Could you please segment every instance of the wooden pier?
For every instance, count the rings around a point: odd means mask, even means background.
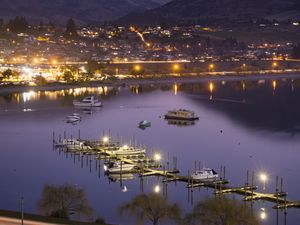
[[[276,177],[276,193],[265,193],[257,191],[258,187],[254,185],[254,173],[252,173],[252,182],[250,186],[248,181],[249,173],[247,170],[247,181],[244,186],[237,187],[229,186],[229,181],[225,177],[225,167],[221,168],[221,173],[224,177],[213,180],[201,181],[193,179],[190,174],[186,175],[181,175],[177,169],[171,170],[166,170],[164,166],[159,165],[153,158],[153,155],[150,159],[145,156],[122,156],[114,154],[110,149],[120,147],[119,142],[104,143],[100,141],[84,141],[86,147],[78,146],[78,148],[74,148],[69,152],[80,155],[94,155],[96,160],[111,160],[118,161],[133,165],[135,166],[135,173],[138,173],[142,180],[143,177],[156,176],[163,177],[163,183],[176,182],[183,182],[187,184],[187,190],[193,192],[194,188],[204,187],[214,189],[214,193],[218,195],[227,194],[236,194],[244,196],[244,201],[253,201],[262,200],[275,203],[273,207],[275,209],[300,208],[300,201],[296,201],[287,199],[287,193],[282,191],[283,182],[281,178],[281,189],[279,192],[278,183],[278,177]],[[61,137],[58,142],[55,140],[55,136],[53,133],[53,147],[62,148]],[[122,175],[122,171],[120,171],[120,178]],[[68,152],[68,148],[63,150]]]

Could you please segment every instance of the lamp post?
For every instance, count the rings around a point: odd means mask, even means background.
[[[259,176],[259,177],[263,184],[263,191],[267,190],[266,189],[266,182],[268,179],[267,174],[263,173],[262,172]]]

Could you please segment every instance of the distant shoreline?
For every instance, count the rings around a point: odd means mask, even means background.
[[[300,79],[300,73],[282,73],[278,74],[274,74],[238,75],[215,75],[185,76],[178,77],[156,78],[144,78],[128,79],[120,80],[112,82],[92,82],[84,84],[61,84],[59,83],[42,86],[29,86],[25,85],[11,86],[4,86],[0,87],[0,95],[7,94],[24,92],[35,91],[54,91],[70,89],[79,88],[89,87],[110,86],[134,85],[157,84],[161,84],[184,83],[195,83],[215,81],[225,81],[229,82],[234,81],[245,81],[256,80],[289,79]]]

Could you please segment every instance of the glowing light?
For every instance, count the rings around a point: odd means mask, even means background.
[[[158,185],[157,184],[154,188],[154,192],[157,193],[161,192],[160,191],[160,186]]]
[[[261,173],[259,177],[261,181],[266,182],[268,178],[266,174],[265,173]]]
[[[266,173],[262,173],[259,175],[259,179],[263,182],[263,190],[267,189],[266,188],[266,182],[268,179],[268,177]]]
[[[109,141],[109,137],[106,136],[102,138],[102,140],[104,143],[108,143]]]
[[[180,66],[178,64],[174,64],[173,66],[173,70],[176,71],[180,69]]]
[[[161,159],[161,155],[157,153],[154,155],[154,159],[157,161],[160,161]]]
[[[124,145],[123,147],[125,150],[129,148],[128,145]]]
[[[210,64],[209,66],[209,70],[212,71],[215,69],[215,65],[214,64]]]
[[[142,68],[138,65],[134,66],[134,68],[135,71],[140,71],[141,69]]]
[[[272,67],[274,68],[278,67],[278,63],[277,62],[273,62]]]

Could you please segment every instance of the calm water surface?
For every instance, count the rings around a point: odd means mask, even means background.
[[[43,185],[48,184],[60,185],[66,183],[85,188],[90,202],[97,215],[103,217],[110,223],[123,224],[131,224],[130,219],[118,216],[117,207],[140,193],[140,181],[138,177],[123,182],[129,192],[123,193],[119,182],[110,182],[101,170],[99,178],[94,159],[91,163],[84,158],[83,162],[52,149],[52,132],[55,131],[56,135],[66,132],[68,136],[77,136],[80,128],[81,137],[87,139],[99,139],[105,131],[120,139],[124,144],[134,140],[143,145],[162,153],[165,162],[175,156],[178,158],[178,167],[183,174],[194,169],[195,160],[206,166],[218,170],[222,164],[226,166],[227,176],[233,185],[244,185],[247,171],[264,172],[270,176],[265,186],[268,192],[275,191],[275,176],[284,177],[284,190],[289,193],[289,199],[300,200],[299,162],[300,156],[300,80],[287,80],[203,83],[195,84],[150,85],[123,87],[105,87],[72,89],[63,91],[15,93],[0,96],[0,133],[1,147],[0,170],[1,181],[0,186],[0,209],[19,210],[20,195],[25,197],[25,211],[36,213],[36,202],[41,198]],[[195,111],[201,118],[192,126],[169,125],[162,117],[169,109],[186,108]],[[171,202],[178,202],[188,213],[192,207],[188,200],[188,193],[184,183],[170,184],[168,186],[168,197]],[[83,111],[75,109],[72,105],[73,98],[80,99],[92,93],[101,98],[105,106],[99,111]],[[276,224],[276,211],[272,209],[273,203],[260,201],[254,204],[254,212],[259,215],[261,208],[266,208],[267,217],[262,224]],[[64,117],[78,111],[84,118],[77,126],[64,123]],[[160,178],[147,178],[144,184],[144,192],[151,192],[156,185],[164,187]],[[286,222],[292,225],[300,223],[300,209],[289,209]],[[203,188],[194,192],[195,202],[212,195],[212,191]],[[152,121],[152,127],[145,130],[137,129],[137,123],[142,120]],[[278,224],[284,224],[284,213],[280,211]],[[262,190],[262,183],[257,179],[256,184]]]

